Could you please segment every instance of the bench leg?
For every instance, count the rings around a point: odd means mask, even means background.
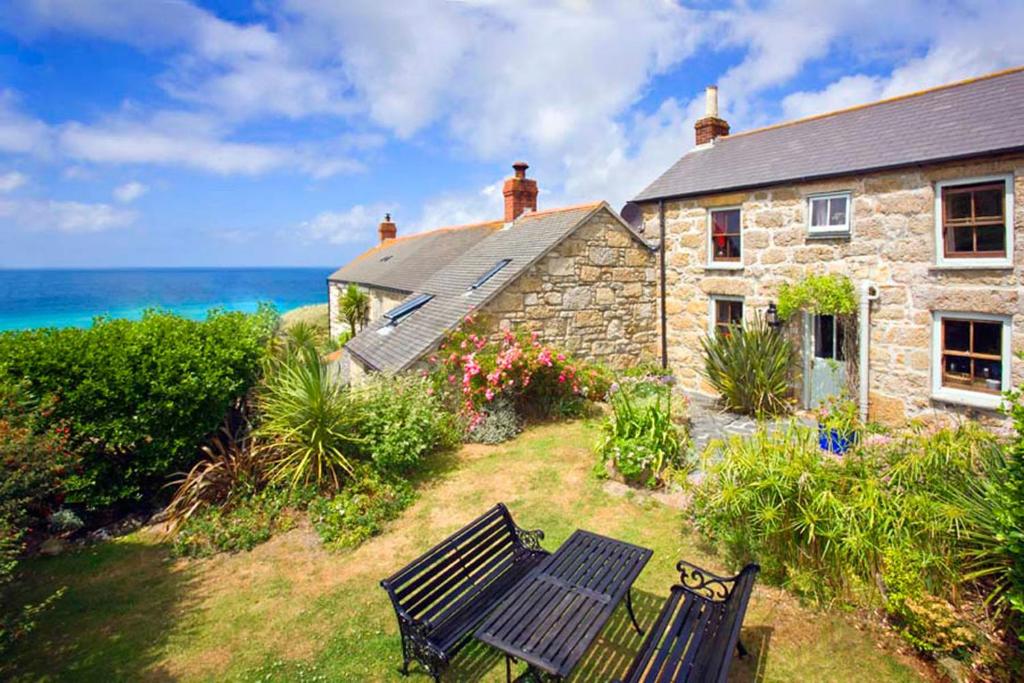
[[[744,658],[748,656],[749,653],[741,641],[737,640],[737,651],[740,658]]]
[[[627,591],[626,602],[627,610],[634,626],[637,632],[642,636],[644,635],[644,632],[639,625],[634,613],[631,598],[631,589]]]

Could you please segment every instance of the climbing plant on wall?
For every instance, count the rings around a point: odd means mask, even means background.
[[[826,274],[818,275],[810,274],[794,284],[786,283],[780,287],[778,302],[778,315],[783,320],[787,320],[801,310],[821,315],[830,315],[843,316],[856,314],[857,296],[853,283],[848,277],[838,274]]]

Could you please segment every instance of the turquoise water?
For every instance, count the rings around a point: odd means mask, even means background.
[[[37,327],[87,327],[96,316],[138,319],[147,308],[159,307],[195,319],[202,319],[211,308],[254,312],[261,301],[271,303],[281,312],[300,306],[326,302],[328,268],[280,268],[234,269],[190,268],[185,269],[33,270],[0,270],[0,330],[26,329]]]

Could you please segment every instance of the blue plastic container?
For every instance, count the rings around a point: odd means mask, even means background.
[[[835,429],[827,429],[823,426],[819,424],[819,444],[821,449],[838,455],[842,455],[851,448],[858,438],[856,433],[844,435]]]

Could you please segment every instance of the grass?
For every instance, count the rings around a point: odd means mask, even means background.
[[[397,673],[400,651],[393,611],[377,582],[500,499],[506,502],[521,525],[546,530],[545,546],[553,550],[578,526],[653,548],[655,555],[635,585],[635,604],[641,624],[650,624],[674,579],[674,560],[682,557],[714,569],[725,569],[684,527],[682,512],[607,494],[593,475],[590,447],[599,436],[594,426],[580,422],[531,428],[515,441],[502,446],[469,446],[437,463],[417,502],[379,536],[351,552],[326,552],[307,526],[277,536],[252,551],[200,560],[172,560],[157,536],[145,531],[73,554],[27,562],[30,595],[45,595],[58,586],[68,586],[66,595],[0,668],[0,679],[19,681],[39,680],[430,681],[419,666],[407,680]],[[915,660],[897,653],[894,639],[849,615],[807,609],[782,590],[757,585],[742,634],[752,656],[733,666],[732,681],[917,681],[927,674]],[[640,643],[621,607],[573,679],[606,681],[623,672]],[[448,681],[504,681],[503,660],[484,646],[471,645],[459,655]]]
[[[292,309],[282,314],[282,323],[286,328],[292,325],[300,322],[310,324],[322,329],[326,332],[328,328],[328,304],[313,304]]]

